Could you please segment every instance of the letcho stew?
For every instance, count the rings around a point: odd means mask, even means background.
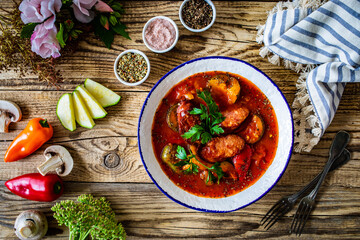
[[[192,194],[203,197],[221,198],[236,194],[254,183],[260,178],[270,165],[276,153],[278,138],[278,126],[275,113],[268,99],[253,83],[241,76],[232,73],[215,71],[194,74],[175,85],[162,100],[155,114],[152,129],[152,142],[155,155],[165,174],[179,187]]]

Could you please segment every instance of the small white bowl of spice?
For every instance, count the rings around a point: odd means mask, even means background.
[[[169,18],[164,16],[158,16],[152,18],[148,20],[143,29],[142,35],[144,43],[150,50],[156,53],[164,53],[169,51],[175,46],[177,42],[179,37],[179,33],[178,28],[175,22]]]
[[[201,32],[205,31],[211,27],[215,21],[216,17],[216,10],[214,5],[211,0],[185,0],[181,5],[179,11],[179,16],[180,20],[184,27],[190,31],[195,32]]]
[[[115,75],[120,82],[126,85],[131,86],[135,86],[140,84],[144,82],[148,77],[150,73],[150,64],[149,60],[146,55],[142,52],[138,50],[133,49],[129,49],[121,53],[116,59],[114,65],[114,71]]]

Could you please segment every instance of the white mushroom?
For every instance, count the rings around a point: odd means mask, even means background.
[[[71,171],[73,167],[73,159],[67,149],[59,145],[54,145],[49,147],[44,151],[44,155],[46,159],[46,161],[37,168],[40,173],[44,176],[49,172],[57,171],[55,172],[60,176],[64,176],[68,175]]]
[[[5,100],[0,100],[0,132],[8,132],[8,127],[11,122],[16,122],[20,121],[22,117],[22,113],[20,107],[16,104],[13,102]]]
[[[38,240],[42,238],[46,235],[48,228],[48,223],[46,218],[44,214],[40,212],[32,210],[28,210],[21,213],[17,218],[15,222],[14,227],[15,233],[19,239],[24,240]]]

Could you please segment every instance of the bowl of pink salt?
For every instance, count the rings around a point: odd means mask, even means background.
[[[170,51],[176,44],[178,40],[179,34],[178,28],[175,22],[169,18],[164,16],[158,16],[148,20],[143,29],[142,33],[144,44],[152,51],[156,53],[164,53]]]

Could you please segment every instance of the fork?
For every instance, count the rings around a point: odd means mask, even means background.
[[[321,186],[325,178],[336,158],[340,156],[341,153],[345,148],[349,141],[350,137],[348,133],[344,131],[339,131],[336,135],[334,139],[330,148],[329,154],[329,158],[324,168],[319,180],[316,185],[314,189],[306,196],[300,201],[297,211],[293,219],[290,232],[294,233],[298,236],[300,236],[303,230],[309,216],[315,205],[315,199],[319,189]]]
[[[314,187],[320,178],[322,172],[320,172],[313,180],[299,191],[291,195],[286,196],[281,199],[276,203],[274,205],[265,215],[260,222],[261,225],[264,225],[265,230],[269,230],[276,222],[291,210],[298,199],[306,192],[310,189]],[[340,167],[346,163],[350,160],[350,152],[346,148],[341,154],[335,161],[329,170],[332,171]]]

